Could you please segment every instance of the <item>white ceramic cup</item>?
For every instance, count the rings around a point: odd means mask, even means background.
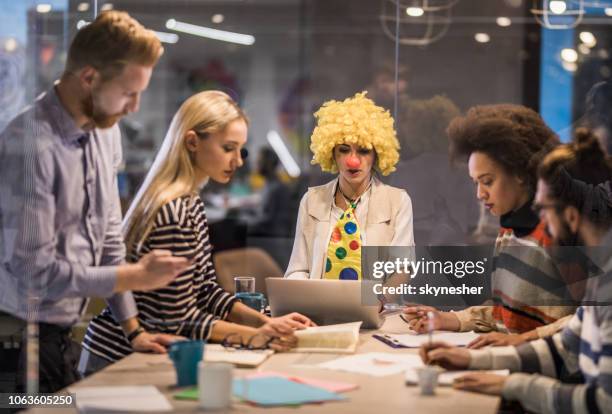
[[[219,410],[231,407],[232,391],[233,366],[229,363],[215,362],[207,362],[201,361],[198,365],[198,379],[199,401],[200,407],[206,410]]]
[[[416,369],[418,377],[419,384],[422,395],[434,395],[437,387],[438,381],[438,376],[440,371],[437,367],[426,365],[428,366],[418,368]]]

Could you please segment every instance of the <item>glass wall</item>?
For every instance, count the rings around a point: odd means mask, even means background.
[[[128,207],[158,149],[172,117],[182,100],[203,89],[224,89],[237,99],[250,118],[248,161],[229,186],[210,184],[204,190],[217,249],[261,245],[284,267],[289,255],[299,200],[306,188],[332,179],[310,163],[309,137],[314,125],[313,113],[325,100],[345,98],[365,89],[370,97],[393,113],[403,151],[399,170],[386,180],[409,191],[416,211],[417,243],[465,242],[476,227],[480,215],[467,180],[453,182],[447,190],[447,176],[466,175],[447,168],[445,132],[449,119],[474,105],[503,102],[524,104],[540,111],[552,127],[567,141],[574,127],[587,120],[589,92],[597,83],[609,81],[611,74],[609,29],[612,5],[605,1],[534,2],[525,0],[481,1],[449,0],[409,1],[221,0],[14,1],[2,0],[0,35],[0,128],[41,92],[47,90],[62,72],[68,46],[76,31],[102,11],[114,8],[126,11],[159,34],[166,50],[144,95],[140,111],[121,121],[125,160],[119,183],[124,210]],[[258,154],[268,146],[281,158],[278,173],[286,192],[281,211],[273,211],[274,222],[261,221],[270,215],[261,209],[266,179],[258,172]],[[445,221],[445,236],[436,236],[431,223]],[[600,114],[596,121],[602,130],[609,118]],[[610,102],[603,86],[597,102]],[[432,187],[441,190],[435,198],[431,195]],[[565,3],[561,11],[556,3]],[[210,28],[218,31],[210,37]]]
[[[39,94],[49,89],[62,73],[68,47],[76,31],[105,9],[126,10],[145,26],[157,32],[166,49],[142,98],[140,111],[121,120],[124,162],[118,181],[124,213],[149,168],[177,108],[188,96],[207,89],[225,90],[241,104],[250,119],[247,162],[228,185],[208,184],[203,191],[215,252],[244,247],[260,247],[272,257],[284,272],[291,252],[299,202],[308,187],[328,182],[333,176],[310,164],[309,138],[314,126],[313,114],[326,100],[346,98],[362,91],[393,113],[402,149],[397,171],[382,180],[407,190],[413,202],[416,244],[460,244],[493,239],[497,224],[478,207],[465,167],[449,163],[445,130],[451,118],[478,104],[515,103],[535,108],[566,141],[576,126],[587,124],[597,128],[609,149],[610,104],[612,1],[452,0],[145,0],[86,1],[64,0],[0,0],[0,130]],[[262,170],[262,151],[268,147],[278,158],[278,186],[272,189]]]

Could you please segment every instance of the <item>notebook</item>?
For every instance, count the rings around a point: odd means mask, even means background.
[[[273,376],[285,378],[295,382],[304,384],[320,388],[325,389],[331,392],[340,393],[354,390],[360,387],[356,384],[336,381],[325,380],[310,378],[272,371],[267,372],[258,372],[248,375],[246,378],[250,379],[268,377]]]
[[[298,346],[291,351],[293,352],[318,353],[354,353],[357,347],[359,340],[359,331],[362,321],[349,323],[312,327],[297,331],[293,334],[298,338]]]
[[[365,374],[380,377],[402,373],[408,369],[423,366],[421,359],[417,354],[372,352],[342,357],[321,363],[315,365],[320,368],[342,371]]]
[[[80,413],[115,412],[153,412],[172,411],[173,408],[166,398],[155,386],[149,385],[143,386],[98,386],[82,387],[70,389],[70,391],[75,393],[76,406]]]
[[[388,344],[393,347],[416,348],[429,341],[429,334],[424,334],[409,333],[405,334],[393,334],[373,335],[378,339]],[[436,331],[432,333],[432,342],[444,342],[456,346],[466,346],[481,335],[472,331],[468,332],[458,332]]]
[[[328,401],[337,401],[344,400],[347,398],[322,388],[296,382],[286,378],[275,376],[268,376],[259,378],[235,379],[233,382],[233,395],[238,399],[258,405],[263,406],[270,406],[297,405],[309,403],[318,403]],[[177,399],[196,400],[199,398],[197,388],[191,388],[178,393],[174,397]]]
[[[445,386],[451,386],[456,378],[460,377],[469,373],[476,373],[474,372],[494,374],[504,376],[508,376],[510,371],[506,369],[504,370],[480,371],[443,371],[439,374],[438,379],[438,385]],[[418,385],[418,377],[417,373],[415,369],[408,369],[405,375],[405,379],[406,385]]]

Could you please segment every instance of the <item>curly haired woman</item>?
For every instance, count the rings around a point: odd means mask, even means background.
[[[315,114],[317,125],[311,137],[311,149],[314,154],[312,163],[320,165],[323,171],[338,174],[337,178],[324,185],[310,188],[301,200],[293,249],[285,278],[361,280],[361,245],[386,246],[413,246],[412,203],[407,193],[403,190],[383,184],[375,177],[379,173],[386,176],[395,170],[395,166],[399,159],[399,145],[393,125],[394,121],[388,112],[366,97],[366,91],[340,102],[334,100],[326,102]]]

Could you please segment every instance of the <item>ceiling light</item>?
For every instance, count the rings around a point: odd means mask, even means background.
[[[299,166],[291,154],[278,132],[274,130],[270,130],[267,134],[267,138],[268,142],[272,148],[275,152],[284,168],[287,172],[289,176],[293,177],[297,177],[301,175],[301,170]]]
[[[583,44],[584,43],[587,47],[591,48],[595,46],[597,42],[597,41],[593,33],[586,31],[580,32],[579,37],[579,38]]]
[[[575,49],[568,48],[562,49],[561,56],[561,57],[563,61],[571,63],[575,63],[578,59],[578,54]]]
[[[604,12],[607,16],[611,16],[612,18],[612,7],[608,7],[610,8],[606,8],[605,7]]]
[[[222,14],[214,14],[211,19],[212,22],[216,24],[219,24],[223,22],[224,20],[224,15]]]
[[[476,33],[474,37],[477,42],[482,43],[488,43],[490,40],[490,36],[486,33]]]
[[[496,23],[501,27],[507,27],[511,25],[511,23],[512,23],[510,18],[501,16],[496,19]]]
[[[164,32],[154,31],[154,32],[160,41],[165,43],[174,44],[178,42],[179,38],[178,34]]]
[[[90,6],[89,3],[83,2],[81,2],[77,7],[77,11],[82,12],[86,12],[88,11]]]
[[[576,72],[577,68],[577,64],[574,62],[563,62],[562,65],[565,70],[569,72]]]
[[[551,11],[555,14],[563,14],[567,9],[567,5],[565,1],[561,0],[551,0],[549,3],[549,7]]]
[[[17,47],[17,41],[13,38],[11,37],[5,41],[4,47],[7,53],[8,51],[9,53],[15,51]]]
[[[578,51],[583,54],[590,54],[591,50],[588,46],[584,44],[580,44],[578,47]]]
[[[419,17],[423,15],[425,13],[424,12],[423,8],[419,7],[408,7],[406,10],[407,15],[413,17]]]
[[[199,36],[212,39],[246,45],[252,45],[255,41],[255,37],[251,35],[231,32],[200,26],[178,21],[174,19],[169,19],[166,23],[166,28],[177,31]]]
[[[113,5],[112,3],[107,3],[103,5],[100,10],[103,11],[107,11],[112,10],[114,6]]]
[[[52,9],[52,8],[51,4],[38,4],[36,7],[36,11],[39,13],[49,13]]]

